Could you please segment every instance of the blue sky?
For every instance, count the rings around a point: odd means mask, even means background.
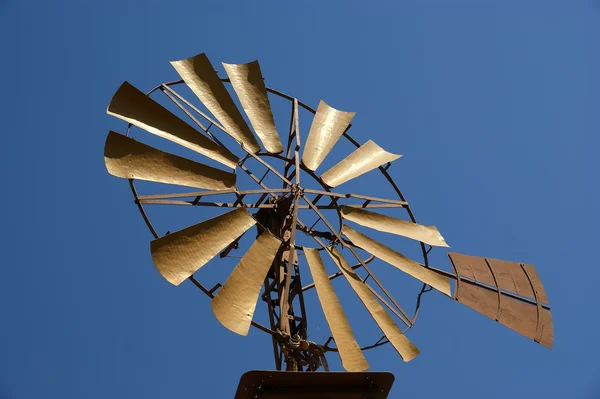
[[[43,2],[0,0],[3,143],[0,165],[3,191],[2,277],[0,281],[0,398],[232,397],[241,375],[247,370],[273,368],[269,337],[253,330],[248,337],[235,337],[213,319],[209,301],[187,282],[175,289],[156,272],[149,255],[150,236],[134,205],[126,182],[107,175],[101,154],[108,130],[122,131],[124,124],[104,114],[112,94],[125,79],[143,90],[178,77],[168,62],[207,52],[214,65],[260,60],[267,85],[295,96],[315,107],[322,98],[336,108],[357,112],[352,133],[360,142],[372,139],[390,151],[404,155],[391,169],[421,223],[436,225],[456,252],[534,263],[547,290],[554,313],[555,347],[551,351],[434,292],[425,297],[418,324],[407,335],[422,351],[412,363],[403,363],[389,346],[366,354],[373,370],[391,370],[397,377],[391,397],[461,397],[465,398],[600,397],[599,347],[596,286],[600,276],[596,259],[598,212],[598,139],[600,3],[596,1],[523,1],[279,2],[114,1],[92,2]],[[369,339],[378,333],[360,304],[337,282],[358,338]],[[181,211],[167,208],[154,211],[163,222],[195,224],[209,215],[200,209]],[[380,266],[387,283],[400,298],[414,298],[414,283],[407,277]],[[198,276],[210,279],[224,278],[234,263],[213,263]],[[327,326],[315,315],[313,340],[327,335]],[[433,251],[433,264],[448,269],[444,251]],[[369,179],[352,184],[353,191],[370,192]],[[342,159],[345,149],[334,150],[331,159]],[[332,367],[341,367],[332,353]],[[313,313],[321,313],[313,299]],[[300,128],[308,132],[308,120]]]

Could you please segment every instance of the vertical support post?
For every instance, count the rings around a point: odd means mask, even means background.
[[[280,330],[287,334],[290,334],[290,325],[288,317],[289,305],[289,298],[292,272],[294,267],[296,254],[295,247],[295,242],[296,224],[298,217],[298,204],[300,196],[300,179],[299,156],[300,142],[298,112],[298,100],[294,98],[293,102],[292,119],[291,123],[295,137],[294,157],[295,169],[295,183],[292,188],[292,195],[294,196],[292,213],[291,218],[291,225],[289,228],[288,252],[285,282],[280,306],[282,311],[282,316],[280,320]]]

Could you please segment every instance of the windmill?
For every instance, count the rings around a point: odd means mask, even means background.
[[[338,392],[371,392],[373,397],[385,397],[394,379],[389,373],[364,373],[369,367],[364,351],[389,344],[407,363],[420,353],[404,333],[415,324],[422,294],[432,290],[467,306],[550,349],[553,339],[551,309],[539,277],[533,265],[448,252],[450,272],[430,265],[428,256],[433,247],[449,247],[436,227],[418,224],[408,202],[389,172],[392,162],[400,157],[369,140],[361,144],[349,134],[354,113],[340,111],[321,101],[316,110],[291,96],[266,87],[259,63],[223,64],[227,78],[221,78],[204,53],[191,58],[170,63],[182,79],[158,85],[145,94],[126,81],[119,87],[108,107],[107,113],[128,123],[125,134],[109,131],[103,157],[109,174],[129,180],[135,203],[154,238],[150,245],[152,258],[159,273],[175,286],[188,280],[211,299],[211,306],[216,319],[229,330],[245,336],[252,326],[271,335],[276,372],[250,372],[243,376],[236,398],[292,390],[300,397]],[[343,277],[371,315],[374,329],[381,329],[382,337],[374,343],[359,345],[331,281]],[[145,208],[158,205],[225,208],[219,215],[176,231],[159,234]],[[375,259],[398,269],[423,284],[413,317],[401,307],[369,266]],[[234,251],[242,254],[225,282],[208,288],[193,275],[211,260],[230,256]],[[327,341],[318,343],[308,340],[306,296],[315,291],[332,335]],[[344,192],[343,184],[368,173],[379,173],[397,198],[392,199],[374,196],[379,187],[368,187],[368,195]],[[199,154],[198,159],[211,161],[214,166],[155,148],[131,137],[132,126]],[[418,245],[421,259],[413,260],[372,237],[375,230]],[[134,183],[139,180],[188,189],[184,191],[140,195]],[[287,373],[282,371],[328,371],[326,353],[337,352],[347,373]],[[356,148],[327,169],[322,165],[335,145],[343,141]],[[289,113],[289,128],[276,127],[272,103],[284,102]],[[270,325],[259,324],[253,318],[258,302],[266,304]],[[153,98],[154,94],[163,94],[182,117]],[[178,87],[189,88],[195,100],[182,95]],[[240,186],[242,176],[256,186],[246,189]],[[251,241],[246,250],[240,247],[245,236]],[[313,119],[305,122],[300,116],[303,111]],[[278,184],[268,186],[266,176]],[[300,119],[308,132],[300,130]],[[302,286],[308,276],[313,282]],[[403,331],[397,321],[407,326]],[[228,139],[236,148],[224,143]]]

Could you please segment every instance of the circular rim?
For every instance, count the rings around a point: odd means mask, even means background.
[[[145,210],[143,204],[140,200],[135,186],[134,179],[128,179],[134,200],[143,219],[155,239],[162,237],[156,231]],[[392,187],[400,200],[406,202],[406,198],[388,171],[391,166],[391,162],[377,168]],[[293,97],[279,91],[266,87],[267,92],[289,101],[293,104],[295,100],[299,106],[313,114],[316,114],[316,110],[308,105]],[[422,295],[432,289],[424,283],[421,290],[418,294],[414,314],[411,325],[406,328],[403,332],[405,332],[414,326],[419,312],[421,299]],[[332,191],[315,172],[310,170],[301,162],[299,164],[302,171],[306,173],[321,185],[325,191],[330,192]],[[176,86],[184,83],[183,79],[159,84],[147,92],[146,95],[150,96],[156,91],[164,87]],[[429,267],[428,255],[432,248],[430,245],[428,250],[423,242],[419,242],[421,250],[424,267]],[[360,350],[367,350],[387,344],[389,342],[384,336],[373,344],[361,347]],[[351,128],[353,124],[350,124],[342,136],[357,148],[361,146],[348,132]],[[259,152],[255,156],[266,157],[270,157],[288,161],[290,160],[283,155],[264,152]],[[413,213],[409,203],[401,208],[405,209],[410,219],[413,223],[417,223],[416,218]],[[192,274],[191,279],[207,296],[213,297],[212,293],[199,283],[195,279]],[[275,332],[253,321],[252,325],[263,331],[273,335]],[[328,346],[329,342],[334,338],[330,337],[329,339],[323,346],[327,351],[338,352],[337,348]],[[338,215],[340,230],[342,225],[342,216],[339,208],[335,208]],[[249,154],[240,160],[237,167],[243,167],[244,162],[249,158]],[[212,138],[214,138],[212,134],[208,131],[212,126],[212,122],[210,127],[202,130]],[[125,135],[129,137],[132,124],[128,124]],[[372,254],[371,257],[362,261],[366,264],[373,260]],[[229,79],[221,78],[220,80],[225,83],[230,83]],[[302,250],[302,246],[296,246],[297,249]]]

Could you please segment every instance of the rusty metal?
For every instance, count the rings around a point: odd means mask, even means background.
[[[219,78],[204,54],[173,64],[184,80],[160,84],[146,94],[147,100],[140,100],[138,92],[126,86],[129,92],[109,107],[109,112],[130,123],[126,133],[129,138],[131,124],[204,154],[216,154],[216,160],[247,174],[262,189],[240,190],[228,183],[221,187],[202,186],[206,191],[138,195],[132,178],[144,178],[139,175],[120,174],[129,180],[135,202],[154,237],[153,256],[161,273],[175,285],[188,278],[206,295],[215,299],[212,304],[218,319],[228,328],[243,335],[251,325],[272,335],[276,369],[299,370],[313,371],[326,366],[325,351],[338,352],[341,348],[310,343],[307,339],[307,323],[303,293],[315,287],[314,283],[302,287],[298,260],[303,251],[319,256],[319,250],[341,257],[338,247],[347,249],[359,262],[353,266],[337,263],[340,272],[329,275],[318,266],[321,289],[330,298],[335,297],[330,281],[342,275],[353,276],[351,284],[404,359],[409,360],[419,352],[402,334],[414,325],[421,305],[421,297],[433,287],[450,296],[449,279],[457,281],[454,298],[489,316],[494,303],[496,312],[492,318],[547,346],[551,343],[551,318],[546,295],[535,270],[529,265],[486,259],[487,273],[477,279],[478,268],[471,269],[472,275],[460,275],[457,267],[454,274],[430,267],[428,257],[431,245],[448,246],[435,227],[418,225],[410,206],[389,173],[391,162],[400,156],[385,152],[370,140],[362,146],[349,135],[353,114],[335,110],[322,101],[317,111],[293,97],[266,87],[257,62],[241,65],[223,64],[230,79]],[[252,219],[258,230],[257,237],[273,236],[276,240],[269,251],[250,250],[242,257],[230,253],[238,249],[241,236],[251,227],[250,222],[231,223],[225,234],[195,226],[161,237],[145,212],[144,205],[172,205],[218,207],[235,209],[225,215],[256,210]],[[369,268],[369,264],[376,256],[424,282],[416,301],[413,318],[409,317]],[[413,261],[351,229],[341,230],[344,219],[369,227],[406,236],[418,241],[422,255],[422,263]],[[388,199],[361,194],[332,192],[332,188],[374,169],[378,170],[392,187],[399,199]],[[242,259],[223,287],[220,283],[208,290],[194,278],[193,273],[217,253]],[[290,102],[290,126],[285,148],[281,146],[267,93]],[[314,172],[342,136],[358,149],[321,176]],[[190,136],[194,129],[149,98],[153,92],[161,93],[191,119],[204,135],[199,139]],[[263,286],[262,300],[266,302],[271,329],[252,321],[258,286]],[[185,82],[215,116],[215,121],[172,88]],[[245,156],[237,159],[210,130],[213,126],[237,140]],[[315,115],[301,160],[300,107]],[[266,152],[262,151],[223,83],[231,84]],[[407,213],[409,221],[391,218],[380,220],[369,208],[403,208]],[[299,233],[309,236],[320,245],[314,252],[295,243]],[[312,210],[318,217],[310,227],[303,222],[299,211]],[[355,341],[354,351],[371,349],[391,342],[384,336],[376,342],[359,348]],[[320,210],[336,210],[339,228],[335,227]],[[311,177],[323,190],[302,187],[300,178]],[[266,176],[277,176],[283,186],[279,189],[268,188]],[[407,328],[401,332],[381,304],[387,307]],[[115,104],[138,112],[134,117],[110,109]],[[356,251],[357,247],[372,253],[364,261]],[[269,159],[284,163],[283,172],[272,166]],[[246,163],[254,160],[263,171],[257,172]],[[161,120],[148,113],[147,108],[159,110]],[[214,194],[230,198],[218,201],[207,200]],[[126,103],[134,98],[147,109],[140,111],[139,105]],[[468,300],[479,294],[483,305]],[[273,261],[269,260],[276,245],[279,250]],[[326,226],[325,232],[316,229],[319,221]],[[245,286],[246,277],[252,277],[252,284]],[[362,269],[367,273],[363,278],[356,273]],[[176,173],[167,172],[167,177],[173,179]],[[365,282],[370,279],[374,283],[373,287]],[[358,362],[348,367],[357,369]],[[199,242],[207,243],[208,251]],[[360,203],[347,203],[353,199]]]
[[[339,372],[321,373],[299,373],[264,371],[251,371],[244,374],[241,379],[234,399],[274,398],[301,399],[308,398],[321,399],[325,398],[332,399],[386,399],[394,381],[394,375],[388,372],[363,372],[343,373]]]
[[[455,294],[455,300],[462,303],[546,347],[551,347],[553,342],[553,331],[551,312],[541,304],[543,287],[537,278],[537,274],[532,266],[517,262],[511,262],[454,253],[447,253],[456,272],[456,279],[460,287]],[[498,270],[505,274],[510,272],[513,279],[497,278]],[[524,280],[528,282],[529,290],[525,290],[519,282]],[[483,267],[487,265],[487,272]]]

